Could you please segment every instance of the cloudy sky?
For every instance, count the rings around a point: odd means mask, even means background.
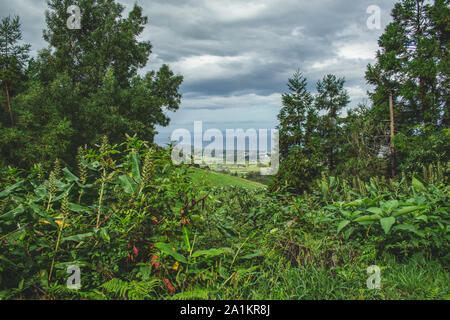
[[[164,63],[169,65],[175,72],[183,75],[185,80],[182,86],[183,100],[180,110],[170,114],[172,120],[169,127],[159,128],[158,143],[165,143],[173,130],[179,128],[192,129],[194,120],[202,120],[205,128],[231,129],[240,128],[247,129],[274,128],[277,123],[276,116],[280,109],[282,93],[286,91],[286,81],[298,68],[307,77],[311,91],[315,90],[315,83],[329,72],[346,78],[346,87],[351,97],[351,108],[366,99],[366,91],[370,88],[365,84],[364,75],[367,64],[373,62],[378,45],[377,40],[390,20],[390,12],[394,5],[395,0],[165,0],[118,0],[130,9],[135,2],[142,6],[149,19],[149,23],[141,38],[152,42],[153,52],[145,71],[159,68]],[[33,54],[47,45],[42,39],[42,31],[45,27],[44,13],[46,9],[46,0],[0,0],[1,16],[16,14],[21,17],[24,41],[32,44]],[[366,11],[373,4],[381,9],[381,29],[368,28],[367,21],[371,14]]]

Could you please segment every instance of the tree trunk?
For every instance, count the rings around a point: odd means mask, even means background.
[[[390,116],[390,141],[391,147],[390,145],[391,151],[391,173],[393,177],[396,175],[396,167],[397,165],[396,160],[396,156],[394,140],[395,136],[395,123],[394,114],[393,97],[391,92],[389,96]]]
[[[12,126],[16,125],[14,123],[12,111],[10,101],[9,91],[7,83],[5,83],[6,95],[7,99],[6,102],[7,100],[8,109],[10,117],[11,124]]]

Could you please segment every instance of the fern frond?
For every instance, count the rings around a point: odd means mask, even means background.
[[[136,300],[153,299],[156,292],[156,288],[160,282],[158,279],[154,279],[145,281],[138,281],[134,280],[129,282],[116,278],[115,278],[107,282],[102,285],[106,292],[123,299]]]

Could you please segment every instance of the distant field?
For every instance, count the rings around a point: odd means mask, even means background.
[[[214,166],[209,166],[210,170],[216,172],[228,171],[232,173],[236,173],[240,175],[246,174],[249,173],[256,173],[260,172],[261,168],[255,165],[244,165],[246,166],[231,165],[218,167],[213,165]]]
[[[220,173],[205,170],[196,168],[192,168],[191,176],[194,181],[211,186],[240,186],[245,187],[251,189],[261,188],[265,188],[266,186],[262,184],[237,177]]]

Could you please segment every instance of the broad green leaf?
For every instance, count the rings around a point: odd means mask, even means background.
[[[132,180],[130,176],[126,175],[120,175],[118,179],[124,190],[126,194],[133,194],[138,191],[138,185]]]
[[[381,216],[376,214],[374,215],[368,215],[360,217],[354,220],[354,222],[370,222],[377,221],[382,218],[381,217]]]
[[[186,246],[188,250],[188,252],[191,252],[191,245],[190,245],[188,229],[187,230],[186,226],[183,226],[183,239]]]
[[[16,219],[19,215],[23,213],[25,210],[24,206],[21,204],[16,208],[0,216],[0,220],[12,220]]]
[[[381,215],[383,214],[383,210],[380,208],[374,207],[370,207],[372,208],[369,208],[366,210],[374,214]]]
[[[388,218],[384,218],[380,219],[380,223],[385,233],[385,234],[389,234],[390,230],[392,226],[396,221],[397,220],[393,217],[386,217]]]
[[[425,191],[427,190],[425,186],[424,187],[424,183],[420,181],[418,177],[414,176],[412,180],[412,184],[417,190],[421,191]]]
[[[367,206],[372,207],[377,206],[379,200],[383,198],[384,196],[385,195],[381,195],[367,202]]]
[[[34,189],[35,194],[41,199],[42,199],[46,198],[48,194],[46,186],[43,184],[41,184],[41,185]]]
[[[423,209],[427,208],[424,206],[407,206],[409,207],[404,207],[395,211],[394,210],[393,217],[398,217]]]
[[[424,237],[424,233],[418,230],[417,229],[415,226],[408,224],[401,224],[393,227],[393,230],[400,230],[409,231],[414,233],[421,237]]]
[[[213,249],[205,250],[199,250],[195,252],[192,256],[194,258],[201,256],[212,257],[213,257],[226,253],[230,251],[229,249],[221,248],[220,249],[212,248]]]
[[[351,211],[345,210],[341,210],[340,212],[344,217],[349,218],[350,218],[352,214]]]
[[[79,181],[79,178],[77,177],[72,173],[70,171],[68,168],[65,168],[62,170],[67,181],[70,183],[77,181]]]
[[[237,273],[239,277],[242,277],[248,274],[250,274],[259,269],[261,267],[259,266],[253,266],[249,268],[240,268],[236,270]]]
[[[341,233],[339,232],[346,227],[350,222],[349,220],[344,220],[340,222],[337,229],[337,233]]]
[[[25,182],[23,180],[5,189],[4,191],[0,192],[0,198],[3,198],[8,196],[18,188]]]
[[[252,259],[256,257],[264,256],[264,251],[260,250],[256,250],[254,253],[248,254],[241,257],[240,259]]]
[[[62,238],[61,241],[62,242],[69,241],[73,241],[80,242],[86,239],[87,238],[91,237],[94,234],[91,232],[88,233],[80,234],[67,237]]]
[[[351,227],[347,229],[344,233],[346,239],[349,239],[351,235],[355,230],[355,228],[353,227]]]
[[[363,205],[364,201],[363,199],[359,199],[355,200],[346,204],[343,206],[344,208],[349,207],[353,207],[351,206],[357,207]]]
[[[186,264],[188,263],[185,257],[182,255],[173,250],[172,247],[165,243],[156,243],[154,246],[157,248],[162,252],[173,257],[174,259],[178,261]]]
[[[418,217],[416,217],[417,220],[421,220],[427,222],[428,222],[428,217],[426,215],[422,215]]]
[[[131,160],[132,166],[131,171],[134,181],[140,184],[142,183],[140,169],[140,161],[137,152],[133,152],[131,156]]]
[[[399,207],[399,202],[396,200],[388,200],[390,201],[386,201],[382,206],[385,211],[389,213],[391,213],[391,212]]]
[[[98,171],[99,168],[101,168],[101,164],[97,161],[96,161],[92,163],[88,163],[85,159],[81,159],[81,163],[89,169],[94,171]]]
[[[74,184],[67,184],[61,189],[62,193],[61,194],[53,199],[52,202],[56,202],[64,198],[66,194],[70,194],[71,189],[73,188]]]
[[[54,221],[54,218],[49,215],[43,210],[42,211],[42,207],[34,203],[30,203],[30,209],[31,207],[33,211],[40,216],[47,222],[53,226],[57,228],[59,228],[58,224]]]

